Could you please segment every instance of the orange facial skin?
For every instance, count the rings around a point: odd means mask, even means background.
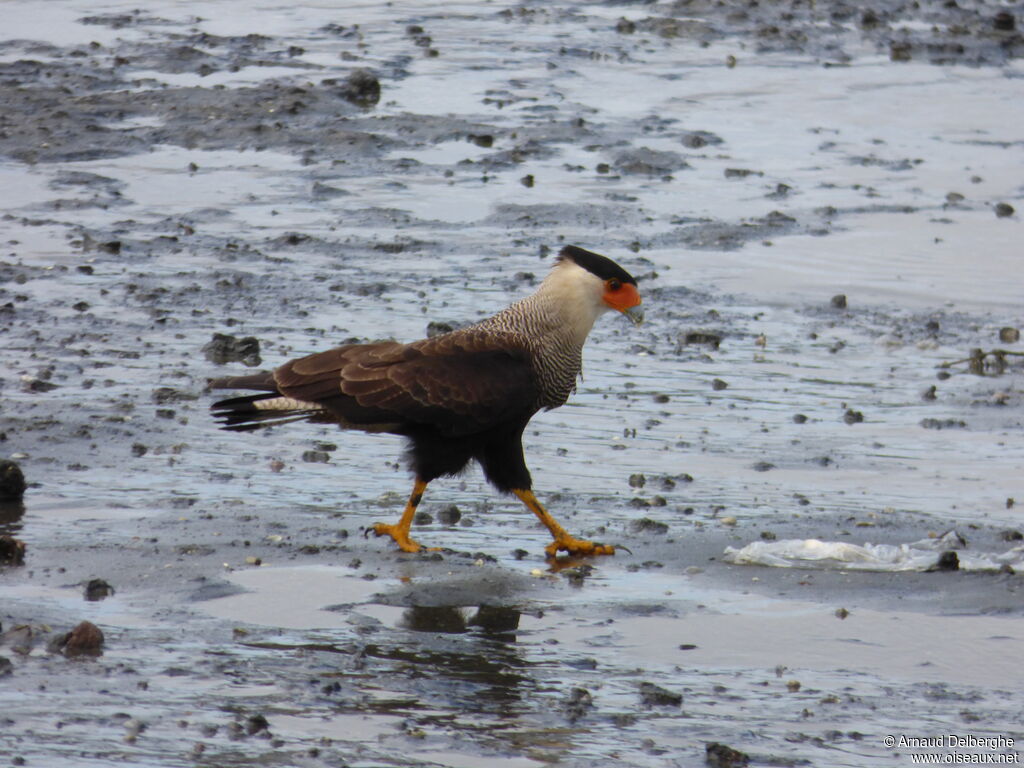
[[[624,283],[617,279],[613,278],[605,281],[605,289],[602,300],[611,308],[625,314],[635,321],[638,316],[642,318],[642,313],[634,309],[642,303],[641,297],[635,285],[628,283]]]

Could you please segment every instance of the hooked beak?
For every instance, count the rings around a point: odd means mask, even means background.
[[[624,315],[635,325],[640,325],[644,319],[644,311],[640,305],[637,305],[621,310]]]

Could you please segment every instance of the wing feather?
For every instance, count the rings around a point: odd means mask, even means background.
[[[397,423],[410,430],[418,426],[432,426],[445,434],[460,435],[481,431],[507,420],[531,415],[537,408],[538,388],[526,342],[514,336],[503,336],[467,329],[405,345],[394,342],[344,346],[289,362],[273,373],[279,391],[290,398],[322,405],[349,423],[364,424],[375,422]]]

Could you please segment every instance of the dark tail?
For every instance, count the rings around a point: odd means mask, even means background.
[[[221,424],[221,428],[232,431],[251,431],[268,426],[306,419],[311,415],[311,411],[299,411],[292,409],[278,409],[271,407],[259,407],[261,402],[275,399],[281,397],[271,373],[265,372],[246,376],[228,377],[209,381],[210,389],[229,389],[258,390],[259,394],[238,396],[218,401],[210,406],[212,414]]]

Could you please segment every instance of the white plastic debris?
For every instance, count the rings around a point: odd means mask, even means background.
[[[966,552],[966,541],[957,531],[951,530],[942,536],[899,545],[865,543],[861,546],[845,542],[798,539],[753,542],[741,548],[727,547],[723,559],[733,564],[814,569],[878,571],[924,571],[936,568],[941,554],[956,549],[960,571],[996,571],[1008,566],[1015,571],[1024,570],[1024,546],[1019,546],[1002,553]]]

